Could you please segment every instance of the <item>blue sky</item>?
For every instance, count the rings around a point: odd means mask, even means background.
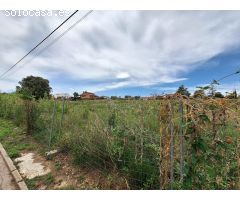
[[[127,95],[140,95],[147,96],[153,94],[162,94],[171,93],[175,92],[180,85],[183,85],[189,89],[193,93],[197,88],[195,87],[210,84],[213,80],[217,80],[227,75],[235,72],[240,70],[240,49],[236,48],[231,50],[227,52],[224,52],[220,54],[215,56],[203,63],[199,64],[198,68],[190,72],[185,74],[186,80],[176,82],[172,83],[162,84],[158,84],[153,86],[139,87],[130,87],[117,89],[101,92],[99,92],[99,95],[118,95],[122,96]],[[226,90],[230,92],[236,89],[240,93],[240,74],[234,75],[224,79],[221,81],[219,86],[216,86],[216,89],[224,94],[225,94]]]
[[[0,81],[0,91],[13,92],[19,80],[29,75],[41,76],[49,80],[54,93],[67,93],[71,94],[75,91],[81,93],[84,89],[102,95],[115,96],[134,95],[147,96],[153,94],[174,93],[179,85],[184,84],[192,93],[197,86],[208,84],[213,80],[234,72],[240,69],[240,11],[95,11],[56,43],[41,54],[37,56],[38,52],[79,19],[87,11],[81,11],[55,34],[41,47]],[[0,73],[2,73],[27,52],[46,35],[65,19],[65,17],[4,17],[4,11],[0,11],[0,18],[1,29],[0,36]],[[223,93],[240,88],[240,76],[233,76],[221,82],[217,89]]]

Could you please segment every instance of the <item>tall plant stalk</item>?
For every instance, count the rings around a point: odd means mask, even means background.
[[[183,104],[182,100],[180,100],[179,105],[180,122],[180,126],[179,124],[180,130],[179,129],[180,135],[180,181],[182,184],[183,180],[183,176],[184,162],[184,142],[183,127],[183,119],[184,113],[183,108]]]

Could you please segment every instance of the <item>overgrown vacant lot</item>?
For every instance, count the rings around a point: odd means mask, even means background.
[[[24,128],[26,133],[30,135],[47,150],[58,148],[67,154],[72,156],[76,165],[92,169],[96,169],[106,173],[114,172],[125,179],[129,188],[135,189],[239,189],[240,178],[239,157],[239,100],[213,99],[188,99],[181,97],[173,97],[162,100],[102,100],[69,102],[71,101],[57,101],[45,99],[37,101],[23,100],[14,94],[10,95],[0,95],[0,117],[12,120],[16,125]]]
[[[34,153],[34,162],[41,163],[41,164],[51,170],[45,175],[39,176],[30,179],[26,177],[24,177],[26,183],[29,189],[128,189],[128,185],[124,177],[120,177],[119,174],[114,171],[101,171],[94,168],[90,168],[82,167],[73,163],[73,159],[71,155],[63,153],[60,153],[49,160],[45,156],[46,146],[40,143],[31,136],[26,133],[22,127],[16,127],[12,121],[0,118],[0,141],[6,149],[9,155],[13,160],[18,157],[22,154]]]

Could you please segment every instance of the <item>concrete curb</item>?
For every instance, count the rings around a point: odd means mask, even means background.
[[[1,143],[0,144],[0,153],[2,156],[10,171],[14,179],[17,184],[18,188],[21,190],[28,190],[28,189],[25,183],[15,166],[5,150]]]

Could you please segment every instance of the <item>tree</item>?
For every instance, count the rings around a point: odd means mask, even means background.
[[[235,90],[234,89],[233,94],[234,99],[237,99],[238,95],[237,96],[237,91]]]
[[[132,96],[128,95],[124,95],[126,96],[123,98],[130,100],[128,99],[132,99]]]
[[[139,100],[140,98],[140,96],[135,96],[134,98],[135,100]]]
[[[179,94],[184,95],[189,97],[191,95],[189,91],[187,90],[188,89],[183,86],[185,85],[181,85],[176,92],[176,94]]]
[[[198,89],[200,90],[196,90],[193,95],[194,98],[201,98],[205,97],[205,93],[203,89]]]
[[[29,76],[28,77],[21,79],[23,80],[18,83],[21,85],[16,87],[16,92],[24,95],[28,95],[33,97],[37,99],[47,97],[49,97],[52,89],[49,85],[49,81],[48,80],[41,77]]]
[[[216,90],[216,86],[219,85],[219,82],[215,80],[214,79],[210,85],[209,84],[208,95],[210,97],[217,97],[215,96]],[[218,93],[217,95],[218,97],[219,95],[219,98],[223,98],[224,97],[220,97],[221,95]]]
[[[73,94],[73,100],[75,100],[79,97],[79,93],[75,92]]]
[[[237,93],[235,89],[233,92],[227,93],[226,98],[231,99],[237,99]]]
[[[214,97],[217,98],[224,98],[224,95],[220,92],[215,92]]]
[[[117,100],[119,98],[116,96],[111,96],[110,98],[113,100]]]

